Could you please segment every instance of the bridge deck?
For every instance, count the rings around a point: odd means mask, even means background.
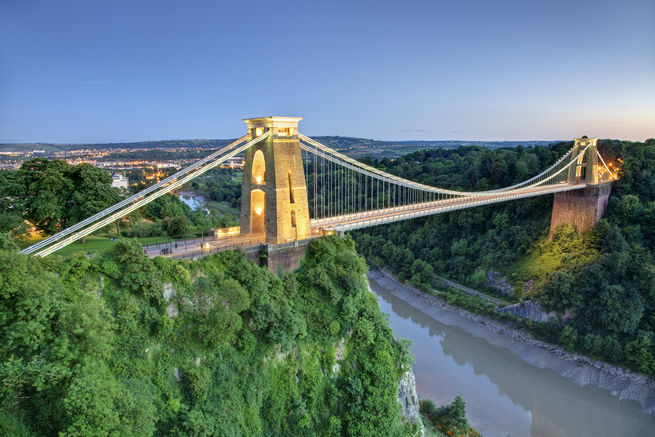
[[[502,202],[511,200],[585,188],[587,184],[572,184],[563,183],[551,185],[542,186],[488,196],[455,198],[376,210],[358,213],[311,220],[311,226],[314,232],[320,229],[334,231],[346,231],[429,215]]]
[[[456,198],[382,209],[358,213],[311,220],[312,238],[320,236],[321,230],[342,232],[372,226],[441,213],[502,202],[511,200],[585,188],[587,184],[569,184],[563,183],[532,188],[487,196]],[[254,248],[266,243],[266,238],[264,234],[243,236],[239,235],[218,237],[209,237],[175,241],[146,246],[142,247],[146,254],[152,258],[159,256],[175,259],[193,259],[228,250]]]

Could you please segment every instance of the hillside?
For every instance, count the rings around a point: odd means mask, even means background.
[[[382,158],[392,158],[423,149],[454,148],[465,146],[480,146],[490,148],[544,145],[549,144],[553,141],[480,141],[456,140],[414,141],[410,140],[394,141],[384,141],[361,138],[338,136],[317,136],[312,138],[330,147],[355,157],[362,156],[370,156]],[[110,143],[66,144],[40,143],[0,143],[0,152],[16,152],[23,153],[36,150],[43,150],[49,153],[64,152],[76,150],[113,149],[154,149],[215,148],[223,146],[233,141],[235,139],[193,139],[191,140],[169,140],[134,142]]]
[[[444,214],[367,229],[354,234],[361,253],[389,267],[399,276],[427,289],[444,287],[436,274],[515,301],[532,299],[558,314],[558,318],[546,323],[527,324],[540,338],[597,359],[630,366],[644,373],[655,374],[655,139],[643,143],[607,140],[599,142],[600,153],[607,159],[622,163],[618,181],[614,183],[605,218],[590,231],[580,234],[571,226],[561,226],[550,242],[548,236],[553,196],[544,196]],[[547,147],[488,150],[477,148],[415,152],[393,162],[375,162],[392,173],[433,186],[474,191],[510,186],[535,174],[556,160],[571,144],[559,144]],[[448,299],[475,311],[493,315],[493,310],[477,299],[450,293]]]
[[[18,436],[43,435],[161,435],[284,436],[317,435],[406,436],[418,433],[417,425],[404,422],[397,398],[398,382],[411,361],[406,346],[396,341],[373,295],[367,290],[364,261],[355,254],[352,240],[333,237],[313,241],[299,271],[279,278],[232,251],[193,262],[148,259],[137,244],[124,240],[106,253],[90,260],[82,254],[67,260],[18,256],[4,239],[0,253],[0,332],[2,336],[0,372],[0,434]]]

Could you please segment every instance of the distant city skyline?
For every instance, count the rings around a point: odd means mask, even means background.
[[[246,130],[242,118],[275,115],[304,117],[299,130],[310,135],[333,135],[389,140],[525,141],[570,139],[582,136],[639,140],[655,137],[655,4],[652,0],[527,2],[514,0],[455,2],[427,1],[389,2],[229,2],[115,1],[103,3],[64,0],[59,2],[6,0],[0,6],[0,142],[95,143],[238,137]]]

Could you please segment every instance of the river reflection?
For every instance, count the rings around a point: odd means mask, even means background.
[[[462,328],[443,324],[398,298],[371,279],[370,284],[378,298],[382,312],[389,314],[390,324],[396,336],[413,340],[413,353],[416,358],[414,366],[419,397],[432,399],[438,404],[450,403],[456,395],[461,395],[467,404],[467,414],[472,424],[486,436],[537,436],[541,437],[588,436],[655,436],[655,418],[641,411],[637,402],[618,399],[607,392],[590,386],[580,387],[550,369],[541,369],[527,363],[505,348],[493,345],[481,338],[473,336]]]

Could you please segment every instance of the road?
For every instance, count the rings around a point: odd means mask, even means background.
[[[143,246],[145,253],[151,258],[159,256],[175,259],[198,258],[219,252],[241,248],[256,246],[265,242],[265,235],[259,235],[243,236],[238,235],[219,237],[208,237],[174,241],[147,246]]]

